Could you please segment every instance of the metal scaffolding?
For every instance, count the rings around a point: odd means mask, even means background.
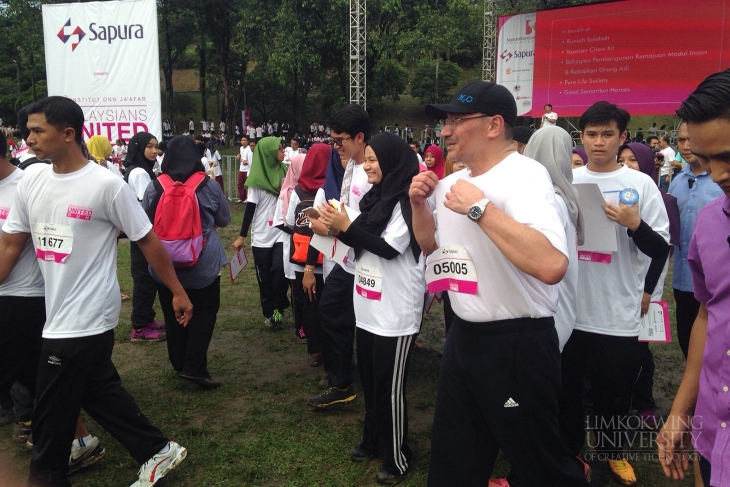
[[[367,63],[366,50],[367,43],[366,26],[366,0],[350,0],[350,47],[349,51],[350,59],[350,102],[360,104],[363,108],[367,108],[366,92],[366,67]]]
[[[484,25],[482,81],[495,81],[497,38],[497,26],[498,15],[522,13],[550,9],[600,3],[606,3],[617,0],[484,0]]]

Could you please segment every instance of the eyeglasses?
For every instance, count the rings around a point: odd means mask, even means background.
[[[442,127],[451,127],[451,128],[455,127],[457,123],[468,120],[483,118],[492,117],[489,115],[480,115],[474,117],[458,118],[444,119],[438,120]]]
[[[335,146],[342,147],[344,141],[348,140],[352,138],[353,137],[349,136],[344,138],[341,137],[332,139]]]
[[[696,182],[696,178],[693,177],[688,179],[688,185],[689,189],[692,189],[695,182]]]

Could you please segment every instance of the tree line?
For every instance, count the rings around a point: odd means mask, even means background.
[[[296,128],[310,125],[310,113],[327,113],[349,101],[349,0],[157,0],[163,116],[180,124],[186,118],[201,116],[205,119],[218,115],[230,125],[240,118],[241,109],[248,108],[254,120],[285,119]],[[481,66],[483,0],[367,0],[367,91],[368,109],[374,116],[387,98],[396,102],[402,94],[409,93],[424,103],[448,100],[458,82],[463,68]],[[17,109],[46,94],[41,3],[62,3],[70,0],[0,0],[0,48],[4,62],[0,64],[0,117],[11,124]],[[199,93],[179,93],[174,84],[173,72],[179,69],[195,69],[199,74]],[[213,94],[220,106],[209,106]]]

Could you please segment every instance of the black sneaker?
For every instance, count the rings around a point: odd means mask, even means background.
[[[366,462],[376,458],[378,455],[367,450],[363,448],[360,443],[352,448],[350,452],[350,456],[353,461],[360,462]]]
[[[355,400],[357,396],[354,391],[354,387],[352,384],[346,388],[342,389],[333,386],[326,389],[322,394],[308,398],[309,405],[315,408],[320,408],[324,409],[336,404],[342,404],[351,402]]]
[[[383,485],[394,485],[399,483],[405,479],[409,472],[409,470],[402,474],[398,475],[392,474],[388,472],[382,467],[381,467],[377,474],[377,483]]]
[[[284,328],[283,317],[283,313],[278,310],[274,310],[273,315],[265,320],[269,327],[273,330],[280,330]]]

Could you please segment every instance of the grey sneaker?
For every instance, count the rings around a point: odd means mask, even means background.
[[[69,467],[68,471],[69,475],[73,474],[97,462],[105,455],[106,451],[104,447],[99,442],[98,437],[92,437],[91,441],[87,444],[83,444],[83,440],[79,439],[83,446],[76,446],[76,442],[73,443],[69,460]]]
[[[159,453],[155,455],[142,465],[138,473],[138,480],[130,487],[151,487],[158,481],[179,465],[186,457],[187,453],[186,449],[174,441],[168,442],[169,452],[163,454]]]
[[[30,435],[32,431],[31,421],[23,422],[15,423],[13,430],[12,437],[13,441],[20,443],[24,443],[28,440]]]
[[[283,317],[283,313],[278,310],[274,310],[273,316],[267,319],[266,318],[266,322],[272,330],[280,330],[284,328]]]

